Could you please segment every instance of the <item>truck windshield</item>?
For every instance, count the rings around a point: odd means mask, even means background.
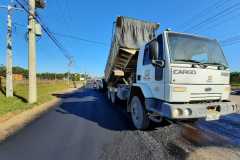
[[[169,48],[171,60],[174,63],[199,63],[209,65],[221,65],[227,67],[228,67],[228,65],[225,58],[222,50],[219,45],[217,41],[215,40],[188,35],[173,33],[168,33],[168,38]]]

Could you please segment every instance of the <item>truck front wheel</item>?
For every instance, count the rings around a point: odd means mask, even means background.
[[[147,113],[145,109],[144,105],[139,98],[140,97],[134,96],[131,100],[130,106],[131,108],[131,113],[132,121],[136,129],[143,130],[147,129],[148,128],[150,123],[150,119],[148,118]]]
[[[108,89],[107,94],[108,101],[109,100],[111,100],[111,93]]]
[[[111,92],[110,96],[111,94],[110,98],[111,96],[111,103],[114,104],[116,103],[116,93],[115,92]]]

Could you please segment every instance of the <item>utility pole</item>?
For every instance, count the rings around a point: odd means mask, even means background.
[[[69,68],[68,73],[68,87],[70,87],[70,80],[71,72],[71,68],[74,64],[74,62],[73,57],[69,57],[68,60],[69,60],[68,67]]]
[[[69,89],[70,87],[70,78],[71,68],[70,70],[71,64],[69,62],[68,67],[69,67],[67,81],[69,82],[67,82]]]
[[[11,14],[12,10],[11,12],[12,8],[11,5],[8,5],[8,13],[7,20],[8,18],[7,23],[8,24],[7,31],[7,54],[6,59],[7,57],[6,64],[6,97],[13,97],[13,78],[12,71],[13,61],[12,44],[12,13]]]
[[[70,87],[70,70],[69,68],[67,80],[68,87]]]
[[[28,48],[28,58],[29,76],[29,89],[28,102],[31,104],[37,102],[37,85],[36,66],[36,33],[37,35],[36,28],[36,22],[35,9],[38,8],[44,8],[45,6],[45,2],[42,0],[29,0],[29,9],[28,28],[28,39],[29,37],[28,43],[29,41]]]
[[[6,57],[6,97],[13,97],[13,76],[12,72],[13,60],[12,41],[12,11],[15,10],[23,10],[20,8],[15,7],[17,6],[13,6],[13,0],[10,0],[10,4],[7,6],[0,6],[0,8],[4,8],[7,9],[7,40]]]
[[[36,70],[36,43],[35,26],[36,22],[35,21],[35,0],[29,0],[29,10],[28,27],[29,27],[28,34],[29,42],[28,49],[29,55],[28,53],[28,58],[29,76],[29,95],[28,99],[29,103],[33,103],[37,102],[37,87]]]

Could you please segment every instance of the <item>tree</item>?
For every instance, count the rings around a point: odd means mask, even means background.
[[[240,83],[240,72],[232,72],[230,76],[230,79],[231,83]]]
[[[6,70],[5,66],[1,65],[3,66],[0,66],[0,76],[5,77],[6,75]]]
[[[28,76],[28,70],[18,66],[14,66],[13,69],[13,74],[22,74],[26,79]],[[6,76],[6,67],[2,65],[1,67],[0,65],[0,76],[6,77],[4,76]]]

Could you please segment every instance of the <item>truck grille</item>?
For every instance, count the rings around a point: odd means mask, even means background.
[[[190,101],[194,101],[205,100],[220,100],[221,98],[221,94],[219,93],[191,93],[190,97]]]

